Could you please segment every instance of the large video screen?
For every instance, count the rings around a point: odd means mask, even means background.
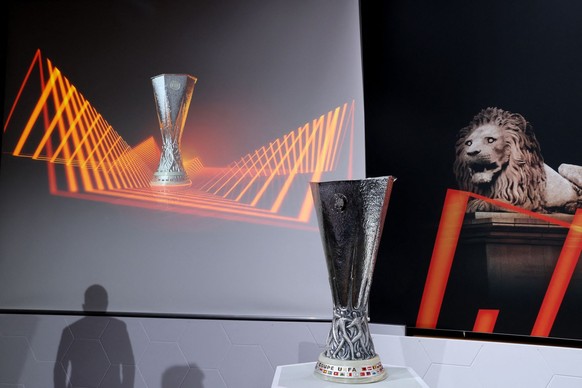
[[[495,0],[484,3],[453,1],[441,5],[431,1],[362,2],[364,85],[366,105],[366,142],[367,174],[374,175],[392,174],[398,176],[384,230],[371,295],[371,319],[406,325],[411,333],[522,339],[549,342],[562,338],[578,344],[582,337],[582,263],[582,164],[579,105],[582,98],[581,48],[582,40],[582,4]]]
[[[15,2],[8,7],[6,74],[0,189],[0,310],[81,311],[84,291],[96,283],[108,290],[109,312],[217,316],[331,319],[331,298],[323,250],[309,187],[310,182],[365,177],[363,93],[361,58],[359,4],[354,0],[292,1],[52,1]],[[159,75],[166,81],[155,93],[154,78]],[[180,80],[189,80],[189,91],[182,93]]]

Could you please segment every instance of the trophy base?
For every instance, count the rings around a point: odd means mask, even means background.
[[[378,355],[372,358],[364,360],[344,360],[334,359],[324,356],[322,352],[319,358],[314,371],[315,376],[324,380],[340,383],[346,383],[353,384],[378,382],[385,379],[388,375],[382,364]]]
[[[176,190],[184,189],[190,187],[192,183],[186,174],[182,172],[155,172],[153,178],[150,182],[150,186],[154,189],[163,191]]]

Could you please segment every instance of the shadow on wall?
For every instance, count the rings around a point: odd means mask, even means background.
[[[203,384],[202,384],[204,376],[202,372],[198,367],[184,365],[186,366],[175,366],[167,369],[163,374],[161,388],[178,388],[182,387],[197,388],[204,388]]]
[[[136,368],[133,352],[125,322],[120,320],[102,315],[107,311],[108,301],[108,293],[102,285],[92,285],[85,291],[83,309],[88,315],[64,328],[61,336],[54,369],[54,388],[67,388],[73,386],[119,388],[133,388]]]

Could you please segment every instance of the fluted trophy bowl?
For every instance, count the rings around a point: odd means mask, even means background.
[[[379,244],[392,187],[395,177],[390,176],[357,180],[345,180],[310,183],[327,265],[333,303],[332,326],[327,340],[325,349],[320,355],[314,371],[316,376],[325,380],[341,383],[370,383],[385,379],[388,375],[375,351],[368,326],[369,318],[368,313],[369,295]]]
[[[154,96],[161,133],[162,146],[159,164],[150,183],[150,187],[160,190],[187,188],[192,184],[184,167],[180,148],[182,136],[194,88],[197,78],[187,74],[161,74],[151,78],[154,92]]]

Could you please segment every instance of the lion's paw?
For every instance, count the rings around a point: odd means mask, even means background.
[[[564,163],[559,166],[558,170],[559,174],[565,178],[569,181],[579,189],[582,187],[582,166],[567,164]]]

